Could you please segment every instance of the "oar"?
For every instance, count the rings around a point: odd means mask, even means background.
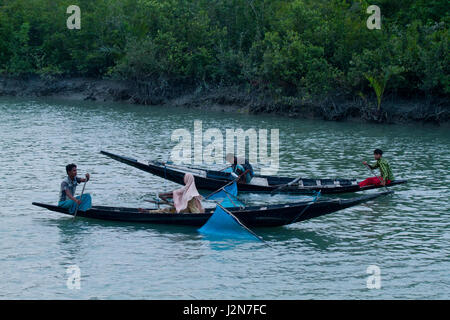
[[[82,196],[84,192],[86,184],[89,181],[87,180],[86,180],[83,186],[83,187],[80,197],[80,203],[81,205],[82,197]],[[79,208],[79,204],[78,203],[74,214],[74,220],[75,218]]]
[[[219,170],[221,172],[226,169],[232,166],[229,165]]]
[[[296,178],[290,182],[286,184],[282,185],[271,191],[271,193],[274,193],[281,189],[283,189],[292,185],[298,182],[301,178],[301,176],[300,176]]]
[[[374,174],[382,185],[382,182],[380,178],[379,179],[378,175],[375,174],[371,167],[367,164],[364,165],[369,169],[373,176]],[[390,191],[387,187],[385,183],[384,187],[386,190],[386,191],[390,192]]]
[[[160,205],[160,204],[174,206],[172,205],[174,204],[167,201],[162,200],[164,199],[159,199],[162,201],[148,200],[144,200],[144,201]]]
[[[207,199],[211,196],[222,190],[226,187],[236,182],[243,176],[250,171],[248,168],[247,170],[243,172],[243,173],[233,180],[226,184],[220,188],[218,190],[214,191],[204,198]]]
[[[320,196],[321,195],[321,191],[319,191],[316,195],[314,199],[306,206],[305,207],[291,222],[291,223],[295,223],[305,212],[310,206],[312,204],[316,202]]]
[[[215,191],[214,191],[204,198],[207,199],[211,196],[222,190],[226,187],[239,180],[242,176],[246,174],[249,170],[246,170],[245,172],[240,175],[235,179],[231,181],[217,190]],[[164,204],[168,205],[173,206],[173,203],[167,201],[163,199],[159,199],[162,201],[146,200],[145,201],[156,204]],[[230,200],[232,201],[231,198]]]

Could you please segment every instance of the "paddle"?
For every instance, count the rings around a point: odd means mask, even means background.
[[[219,170],[221,172],[226,169],[232,166],[229,165]]]
[[[83,188],[80,196],[80,204],[78,204],[77,203],[76,209],[74,215],[74,220],[78,211],[79,207],[79,206],[81,203],[83,194],[85,189],[86,183],[89,181],[87,180],[86,180],[83,186]]]
[[[173,203],[171,203],[162,199],[159,199],[162,201],[157,200],[159,201],[153,200],[144,200],[144,201],[156,204],[159,206],[161,204],[166,205],[173,206]]]
[[[381,180],[378,176],[379,175],[376,175],[372,169],[368,164],[364,164],[370,171],[372,175],[375,175],[381,184],[383,184]],[[387,189],[385,190],[389,192],[390,191],[387,187],[385,183],[384,188]]]
[[[300,176],[296,178],[290,182],[286,184],[282,185],[271,191],[271,193],[275,193],[277,191],[281,189],[283,189],[294,184],[300,180],[301,178],[301,176]]]
[[[230,185],[241,178],[244,174],[245,174],[250,170],[247,170],[235,179],[228,183],[212,193],[205,197],[205,199],[207,199],[211,196],[222,190],[226,187]],[[143,200],[145,201],[156,204],[157,204],[159,208],[160,203],[161,204],[172,206],[174,205],[173,203],[161,198],[157,200],[159,201],[151,200]],[[215,202],[216,201],[212,200],[213,201]],[[230,200],[233,202],[231,199]]]
[[[317,201],[321,194],[321,191],[319,191],[316,195],[314,199],[306,206],[305,207],[291,222],[291,223],[295,223],[306,211],[310,206],[311,205]]]
[[[235,182],[239,181],[239,179],[250,171],[248,168],[247,170],[243,172],[243,173],[233,180],[223,186],[217,190],[211,193],[207,196],[204,198],[207,199],[211,196],[222,190],[226,187],[234,183]]]

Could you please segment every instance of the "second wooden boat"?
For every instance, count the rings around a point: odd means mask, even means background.
[[[361,188],[355,179],[301,179],[294,184],[278,189],[291,182],[296,178],[259,175],[255,175],[249,184],[242,183],[238,183],[238,192],[270,193],[274,192],[279,193],[302,194],[313,194],[319,191],[323,194],[334,194],[355,192],[378,188],[381,186],[369,186]],[[197,188],[203,190],[209,190],[213,191],[222,187],[232,179],[229,173],[185,166],[179,166],[155,161],[151,161],[147,164],[132,158],[118,155],[101,150],[101,153],[115,160],[179,184],[183,184],[184,175],[188,172],[193,174]],[[408,182],[407,180],[395,180],[390,183],[388,187]]]

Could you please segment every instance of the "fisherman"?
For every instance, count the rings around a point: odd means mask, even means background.
[[[252,167],[248,160],[246,158],[243,162],[242,159],[239,159],[234,155],[230,153],[226,155],[226,159],[231,165],[232,166],[223,171],[233,173],[237,176],[236,177],[241,175],[245,172],[246,172],[245,177],[242,178],[238,181],[241,183],[250,183],[251,180],[254,174],[253,168]]]
[[[382,157],[383,151],[379,149],[374,149],[374,158],[376,162],[373,166],[364,161],[363,164],[367,166],[372,170],[378,168],[380,169],[381,176],[368,178],[358,184],[362,187],[371,185],[380,186],[380,185],[385,186],[390,184],[394,179],[389,163],[384,159]]]
[[[184,182],[185,186],[179,189],[167,193],[163,193],[159,194],[159,197],[168,204],[171,204],[169,208],[165,208],[160,210],[147,210],[139,208],[139,212],[146,213],[205,213],[205,210],[202,205],[201,201],[202,197],[199,193],[196,187],[195,182],[194,176],[190,173],[186,173],[184,176]],[[168,201],[171,197],[173,200],[173,204]]]
[[[66,169],[67,177],[62,181],[60,189],[60,198],[58,204],[59,208],[60,207],[69,209],[74,212],[77,205],[81,211],[89,208],[91,203],[91,198],[89,194],[83,194],[82,199],[79,197],[81,196],[75,197],[75,193],[77,185],[82,182],[87,182],[90,178],[90,174],[86,172],[85,178],[81,178],[77,177],[77,167],[74,163],[66,165]],[[83,206],[80,206],[82,204],[83,202]]]

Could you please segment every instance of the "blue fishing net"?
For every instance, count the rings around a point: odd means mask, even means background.
[[[198,231],[203,234],[214,235],[244,239],[252,240],[259,239],[244,227],[231,215],[226,212],[219,206],[217,206],[212,216],[208,220]]]
[[[246,207],[237,198],[238,189],[235,181],[233,184],[225,187],[220,191],[208,197],[207,199],[217,201],[221,206],[217,205],[213,214],[203,226],[198,231],[203,234],[218,236],[222,236],[242,239],[255,240],[261,240],[261,239],[244,226],[233,214],[225,209],[223,208],[242,207]]]
[[[214,200],[220,203],[223,207],[227,208],[240,207],[245,207],[245,205],[237,198],[238,190],[236,182],[234,182],[234,183],[230,185],[225,187],[220,191],[206,198],[208,200]]]

